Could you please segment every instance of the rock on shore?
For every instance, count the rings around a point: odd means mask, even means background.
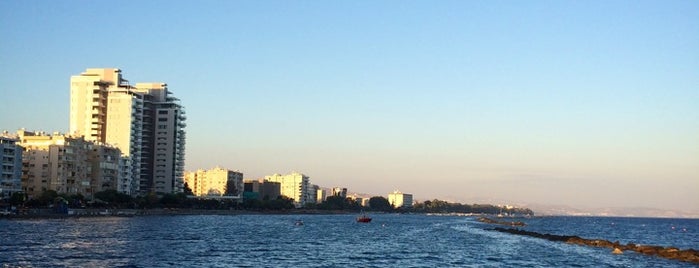
[[[638,245],[631,243],[624,245],[620,244],[618,241],[612,242],[600,239],[587,239],[576,236],[568,236],[545,234],[517,229],[496,227],[493,230],[506,233],[534,237],[552,241],[563,242],[571,244],[582,245],[597,247],[601,247],[613,249],[612,253],[619,254],[624,251],[632,251],[647,255],[663,257],[664,258],[699,264],[699,251],[692,249],[681,250],[674,247],[667,247],[647,245]]]

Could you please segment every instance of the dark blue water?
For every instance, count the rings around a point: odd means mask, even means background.
[[[471,217],[377,214],[370,224],[354,223],[354,215],[242,215],[220,216],[157,216],[122,218],[115,217],[26,220],[0,220],[0,267],[456,267],[686,267],[692,264],[628,252],[622,255],[612,255],[609,249],[592,248],[490,231],[494,226],[480,223]],[[527,230],[627,242],[699,249],[699,220],[577,217],[543,217],[528,219]],[[306,224],[298,227],[293,223],[299,218]]]

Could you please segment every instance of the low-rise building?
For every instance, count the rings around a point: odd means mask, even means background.
[[[92,143],[87,141],[82,137],[72,137],[57,133],[51,135],[41,132],[32,132],[20,130],[17,135],[24,150],[22,159],[23,163],[22,188],[30,197],[36,197],[48,190],[52,190],[58,193],[73,194],[80,194],[87,197],[92,196],[95,191],[90,172],[92,168],[88,160]]]
[[[273,200],[278,198],[281,194],[281,184],[278,182],[265,181],[263,178],[258,180],[244,180],[244,192],[245,198],[261,200]]]
[[[192,191],[195,196],[206,197],[204,196],[215,197],[228,197],[242,200],[243,188],[243,173],[218,167],[217,167],[209,170],[198,170],[194,172],[185,172],[185,182]]]

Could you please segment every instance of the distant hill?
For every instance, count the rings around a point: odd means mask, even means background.
[[[694,213],[675,210],[667,210],[654,208],[632,207],[608,207],[602,208],[582,209],[574,208],[569,206],[555,205],[550,205],[532,204],[527,206],[533,210],[536,215],[556,215],[579,216],[608,216],[631,217],[655,217],[678,218],[699,218],[699,213]]]

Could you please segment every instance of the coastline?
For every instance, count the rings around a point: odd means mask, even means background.
[[[229,210],[195,209],[163,208],[157,208],[155,209],[69,209],[67,213],[58,213],[50,209],[33,209],[21,214],[13,214],[0,216],[0,220],[5,219],[45,219],[68,218],[93,217],[127,217],[150,216],[158,216],[169,215],[173,216],[182,215],[328,215],[351,214],[357,214],[353,211],[331,210],[299,209],[285,210]]]

